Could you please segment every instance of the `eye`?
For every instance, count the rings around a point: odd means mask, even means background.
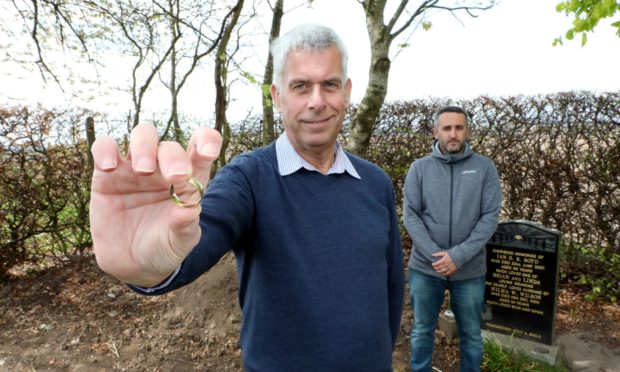
[[[295,92],[305,92],[303,91],[307,90],[308,84],[305,82],[297,82],[291,85],[291,90],[293,90]]]
[[[330,91],[339,90],[340,88],[340,82],[338,81],[327,81],[323,83],[323,87],[328,90]]]

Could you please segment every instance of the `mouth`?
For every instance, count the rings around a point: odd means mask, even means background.
[[[307,120],[301,119],[300,122],[304,124],[313,125],[318,125],[327,124],[331,119],[331,117],[327,117],[329,118],[321,119],[317,119]]]

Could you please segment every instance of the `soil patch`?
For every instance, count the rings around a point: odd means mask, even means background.
[[[164,296],[152,297],[137,295],[115,279],[101,272],[92,257],[60,267],[51,268],[33,275],[21,275],[0,286],[0,371],[109,371],[138,370],[161,371],[241,371],[241,352],[239,343],[240,315],[237,297],[237,284],[234,257],[228,254],[211,271],[189,286]],[[558,339],[581,340],[600,352],[597,357],[605,359],[595,367],[602,371],[613,371],[610,365],[620,357],[620,310],[618,306],[587,302],[577,288],[561,288],[556,325]],[[407,370],[412,313],[407,299],[399,338],[394,356],[394,368],[395,372]],[[439,331],[433,363],[437,369],[445,372],[458,371],[458,345],[447,341]],[[573,368],[580,370],[576,363]]]

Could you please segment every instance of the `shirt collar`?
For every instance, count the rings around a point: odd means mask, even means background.
[[[286,176],[294,173],[302,168],[312,171],[318,171],[317,168],[302,158],[295,150],[288,138],[286,132],[283,132],[276,141],[276,152],[278,164],[278,168],[281,176]],[[327,174],[341,174],[346,172],[351,176],[357,179],[361,179],[350,160],[344,151],[340,143],[337,140],[335,147],[335,160]]]

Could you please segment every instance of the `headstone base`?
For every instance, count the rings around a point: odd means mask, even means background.
[[[488,331],[483,329],[482,332],[482,336],[485,341],[489,340],[500,343],[504,349],[515,350],[521,352],[528,357],[532,359],[544,362],[550,365],[555,365],[558,358],[559,347],[554,345],[548,345],[508,335]]]
[[[438,320],[438,327],[441,331],[445,333],[447,339],[452,340],[457,338],[457,331],[456,322],[454,317],[451,312],[440,312]]]

